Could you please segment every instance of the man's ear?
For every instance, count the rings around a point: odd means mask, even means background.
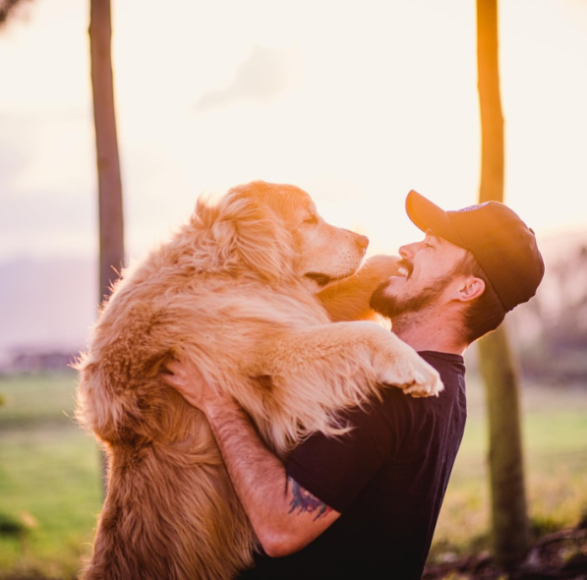
[[[484,281],[480,278],[472,276],[466,276],[460,281],[456,291],[455,299],[463,302],[467,302],[475,299],[479,297],[484,293],[486,285]]]

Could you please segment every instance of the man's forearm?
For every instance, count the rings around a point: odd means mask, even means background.
[[[269,451],[259,437],[246,413],[237,405],[230,400],[220,406],[208,409],[207,416],[233,484],[254,529],[262,543],[269,528],[273,527],[280,512],[285,511],[287,506],[287,479],[285,467],[281,461]]]
[[[205,411],[237,494],[265,551],[271,556],[280,556],[296,551],[314,539],[328,527],[339,515],[287,476],[285,466],[263,443],[245,412],[230,399],[218,405],[210,406]]]

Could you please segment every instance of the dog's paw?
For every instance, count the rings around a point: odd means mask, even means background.
[[[421,397],[438,396],[440,392],[444,389],[444,386],[437,371],[434,368],[431,373],[422,374],[418,373],[413,383],[405,386],[404,393],[416,398]]]
[[[380,379],[384,383],[396,386],[404,391],[405,394],[409,394],[414,397],[420,397],[437,396],[444,388],[438,372],[430,365],[417,355],[394,360],[396,361],[387,367],[381,374]]]

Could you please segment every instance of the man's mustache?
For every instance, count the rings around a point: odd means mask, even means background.
[[[398,266],[401,268],[402,267],[406,269],[408,273],[407,278],[408,279],[410,278],[413,272],[413,267],[414,269],[413,263],[406,259],[402,259],[398,262]]]

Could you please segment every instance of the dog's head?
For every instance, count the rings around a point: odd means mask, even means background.
[[[234,262],[235,268],[238,263],[256,272],[266,281],[273,282],[292,276],[299,277],[312,292],[317,292],[332,282],[352,275],[359,267],[364,257],[368,244],[368,238],[350,231],[330,225],[320,217],[312,200],[306,192],[296,186],[257,181],[231,189],[215,208],[199,202],[192,224],[203,225],[211,230],[219,247],[233,249],[230,253],[239,257]],[[224,253],[225,260],[229,253]]]

